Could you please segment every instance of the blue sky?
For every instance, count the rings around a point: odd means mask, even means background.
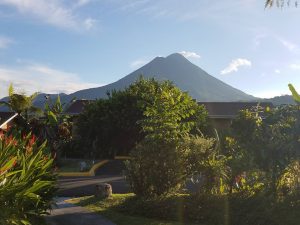
[[[12,82],[18,90],[30,93],[36,91],[51,93],[63,92],[70,93],[80,89],[99,86],[116,81],[149,61],[156,56],[165,56],[179,51],[191,61],[219,79],[250,94],[260,97],[269,97],[289,93],[287,84],[291,82],[300,90],[300,31],[298,23],[300,19],[300,9],[291,7],[282,9],[264,9],[264,0],[226,0],[220,1],[200,0],[14,0],[0,0],[0,97],[6,96],[8,84]]]

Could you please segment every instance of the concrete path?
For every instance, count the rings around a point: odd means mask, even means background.
[[[95,188],[96,184],[103,183],[108,183],[112,186],[113,192],[114,193],[128,193],[130,189],[128,184],[125,180],[123,176],[106,176],[102,175],[104,176],[86,177],[59,177],[58,182],[58,186],[59,190],[57,194],[58,194],[59,197],[77,197],[91,195],[95,194]]]
[[[64,201],[68,198],[58,198],[57,201],[57,206],[52,210],[50,215],[46,216],[46,220],[47,224],[52,225],[117,225],[106,219],[100,215],[92,212],[82,207],[78,206],[66,202]]]

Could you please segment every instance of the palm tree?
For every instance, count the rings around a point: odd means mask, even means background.
[[[19,115],[24,116],[27,121],[30,113],[33,114],[42,112],[40,111],[42,110],[38,108],[33,105],[33,102],[36,97],[37,97],[38,93],[33,93],[32,95],[28,96],[27,96],[23,94],[19,94],[15,93],[15,91],[12,84],[9,86],[8,97],[9,97],[8,101],[0,101],[0,105],[4,105],[8,107],[11,110],[15,112]]]
[[[276,4],[277,7],[284,7],[285,5],[290,6],[292,4],[294,4],[296,8],[298,5],[298,1],[296,0],[266,0],[265,7],[271,7]]]

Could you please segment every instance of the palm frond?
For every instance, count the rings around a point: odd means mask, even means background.
[[[273,5],[273,0],[267,0],[265,4],[265,8],[270,7],[274,6]]]
[[[33,93],[33,94],[29,96],[30,100],[33,101],[39,94],[39,92],[37,92]]]
[[[288,7],[292,4],[294,4],[295,8],[296,7],[298,6],[298,0],[266,0],[265,4],[265,8],[274,6],[275,3],[277,7],[282,8],[285,6],[289,6]]]
[[[42,114],[43,112],[43,110],[38,107],[34,106],[31,106],[29,109],[30,112],[38,114]]]
[[[296,90],[293,86],[292,84],[288,84],[288,86],[292,94],[294,100],[299,104],[300,104],[300,96]]]
[[[9,96],[15,95],[14,94],[14,88],[12,82],[9,87],[8,92]]]

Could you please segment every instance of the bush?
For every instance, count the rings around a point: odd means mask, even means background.
[[[88,105],[75,123],[78,128],[78,136],[79,140],[85,148],[85,152],[98,158],[112,158],[117,155],[128,155],[133,148],[148,135],[153,131],[153,127],[162,131],[164,137],[176,134],[185,134],[191,131],[195,133],[200,129],[203,130],[207,125],[207,113],[204,107],[197,104],[188,94],[183,92],[169,81],[158,81],[154,79],[146,79],[140,78],[123,91],[113,91],[108,94],[108,99],[100,99]]]
[[[227,158],[219,153],[218,145],[216,143],[215,139],[211,138],[206,138],[199,136],[191,136],[184,139],[184,145],[189,149],[188,156],[188,163],[189,175],[192,176],[191,182],[196,186],[196,192],[200,193],[217,194],[224,194],[227,188],[228,174],[229,170],[226,164],[227,162]]]
[[[46,143],[39,145],[36,142],[35,136],[29,135],[25,137],[20,137],[21,135],[17,134],[8,136],[1,133],[0,138],[0,203],[1,207],[0,214],[0,224],[29,224],[38,217],[46,212],[46,210],[50,208],[52,199],[55,192],[55,185],[56,177],[53,173],[53,160],[47,152]]]
[[[299,167],[297,171],[291,168],[292,163],[299,161],[300,152],[299,149],[300,144],[299,140],[300,126],[300,119],[299,106],[284,105],[273,109],[258,109],[241,111],[237,118],[232,122],[232,137],[227,137],[228,145],[226,155],[231,158],[229,165],[233,172],[232,176],[233,180],[239,174],[257,171],[258,176],[263,179],[257,179],[256,185],[262,186],[270,192],[273,196],[277,195],[278,189],[281,195],[290,192],[288,189],[297,189],[298,185],[296,181],[297,173],[299,174]],[[291,178],[294,181],[290,182]]]
[[[137,145],[137,146],[131,153],[132,161],[127,162],[128,176],[133,192],[138,195],[147,197],[165,194],[179,189],[185,181],[187,177],[187,149],[181,148],[177,141],[167,141],[160,139],[147,139],[147,138]]]
[[[197,193],[224,193],[225,189],[227,176],[226,157],[219,155],[215,145],[215,140],[197,136],[183,137],[185,138],[167,140],[156,138],[147,138],[137,145],[131,154],[132,160],[127,162],[128,174],[129,180],[134,193],[139,196],[150,197],[171,193],[179,190],[184,185],[188,178],[192,178]]]

